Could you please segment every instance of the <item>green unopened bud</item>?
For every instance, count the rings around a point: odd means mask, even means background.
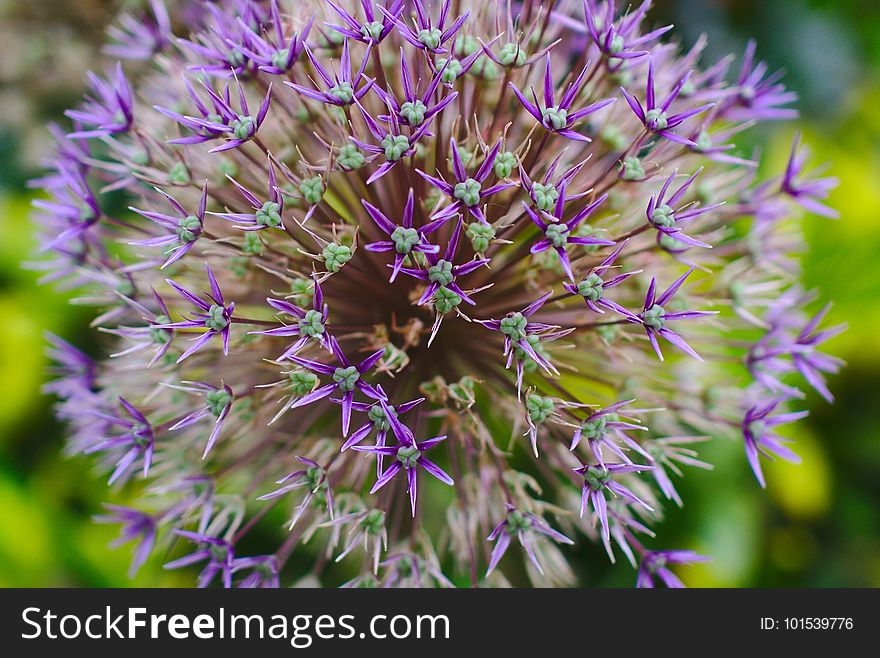
[[[274,67],[283,71],[286,71],[289,67],[289,59],[290,51],[286,49],[275,51],[271,57],[271,62]]]
[[[441,314],[445,314],[450,312],[461,303],[462,299],[457,293],[445,287],[440,286],[434,295],[434,305],[436,310]]]
[[[532,193],[536,204],[539,209],[545,212],[551,212],[554,208],[559,196],[558,190],[551,184],[533,183],[532,189]]]
[[[372,21],[361,26],[361,34],[366,38],[376,42],[380,39],[384,27],[382,22],[376,21]]]
[[[436,264],[429,267],[428,270],[428,276],[430,281],[438,284],[441,286],[445,286],[451,283],[454,278],[453,271],[453,264],[449,261],[441,259]]]
[[[613,151],[623,151],[627,147],[629,140],[622,130],[616,124],[609,124],[600,132],[600,139]]]
[[[471,207],[478,205],[480,200],[481,184],[476,180],[468,177],[466,181],[457,183],[454,187],[453,196],[457,199],[463,201],[466,206]]]
[[[600,438],[604,435],[606,428],[608,417],[604,415],[591,419],[585,420],[581,425],[581,437],[587,440],[596,440]]]
[[[330,272],[336,273],[352,258],[353,254],[351,248],[346,245],[335,243],[331,243],[324,247],[322,254],[325,265]]]
[[[555,410],[555,404],[551,397],[543,397],[537,394],[531,393],[526,400],[526,407],[529,418],[534,424],[539,424],[545,422]]]
[[[509,178],[512,174],[517,165],[517,159],[514,153],[508,151],[497,153],[497,155],[494,163],[494,170],[496,175],[500,178]]]
[[[405,136],[401,135],[393,135],[389,134],[382,139],[380,146],[384,149],[384,153],[387,160],[392,161],[396,161],[402,158],[410,149],[409,139]]]
[[[472,246],[475,252],[482,253],[487,250],[491,240],[495,238],[496,233],[494,228],[490,225],[476,221],[469,224],[466,230],[466,235],[471,241]]]
[[[319,204],[324,194],[323,181],[321,176],[314,177],[305,179],[300,182],[299,189],[305,200],[308,204],[313,206]]]
[[[349,171],[358,169],[365,164],[365,157],[357,147],[352,144],[347,144],[340,147],[337,158],[337,162],[344,170]]]
[[[650,222],[655,226],[667,228],[673,227],[675,223],[674,211],[671,207],[665,204],[655,207],[650,217]]]
[[[216,171],[224,178],[227,176],[235,178],[239,172],[239,168],[236,162],[228,158],[221,158],[216,164]]]
[[[188,168],[181,162],[177,162],[168,170],[168,176],[169,180],[173,185],[180,186],[188,186],[191,182],[191,177]]]
[[[551,243],[554,248],[564,247],[567,243],[570,231],[567,225],[563,223],[549,224],[545,232],[545,236]]]
[[[408,254],[412,249],[421,239],[416,229],[397,226],[393,231],[390,237],[395,246],[395,250],[400,254]]]
[[[432,28],[428,29],[421,29],[417,34],[417,40],[430,50],[436,50],[440,45],[442,34],[441,30],[437,28]]]
[[[417,99],[418,100],[405,102],[401,105],[400,114],[407,122],[411,126],[419,126],[424,122],[427,108],[423,102]]]
[[[314,289],[314,280],[303,277],[297,277],[291,284],[291,298],[294,303],[301,307],[308,305],[311,301]]]
[[[256,132],[256,121],[253,117],[247,116],[240,116],[231,122],[232,133],[235,139],[244,140],[248,140],[253,137]]]
[[[151,326],[149,331],[150,337],[152,342],[159,345],[164,345],[171,340],[171,330],[163,329]],[[155,324],[161,325],[170,323],[170,318],[164,314],[156,316]]]
[[[654,108],[646,112],[646,124],[651,130],[656,131],[665,130],[668,126],[668,117],[665,112],[658,108]]]
[[[325,330],[323,323],[323,317],[320,311],[312,309],[306,312],[305,316],[299,320],[298,324],[301,335],[313,338],[324,334]]]
[[[418,464],[419,460],[421,456],[421,452],[415,447],[411,446],[401,446],[397,452],[397,460],[407,469],[415,468]]]
[[[584,473],[584,480],[588,487],[593,491],[599,491],[603,489],[610,480],[610,474],[605,467],[589,466]]]
[[[293,394],[297,396],[303,396],[314,390],[318,382],[318,378],[316,374],[308,371],[294,371],[289,374],[290,384],[290,388]]]
[[[232,401],[232,395],[224,388],[222,388],[217,390],[209,391],[206,396],[206,403],[209,409],[210,413],[216,417],[220,416],[226,408]]]
[[[507,515],[504,530],[508,535],[515,535],[528,530],[531,526],[531,519],[518,510],[511,510]]]
[[[376,509],[372,509],[367,513],[362,522],[366,532],[369,534],[376,535],[380,534],[384,528],[385,514],[382,510]]]
[[[519,341],[527,337],[526,329],[528,322],[527,318],[520,312],[514,312],[501,320],[500,325],[500,332],[514,341]]]
[[[631,181],[644,179],[646,174],[640,159],[635,156],[629,156],[624,159],[621,169],[621,176],[623,180]]]
[[[587,299],[594,302],[600,299],[603,293],[603,279],[595,273],[591,273],[577,285],[578,294]]]
[[[271,201],[267,201],[255,212],[255,220],[258,225],[272,228],[276,228],[281,224],[282,220],[280,213],[281,208],[279,204]]]
[[[225,315],[226,311],[222,306],[216,305],[212,305],[209,309],[208,314],[208,318],[205,319],[204,324],[208,329],[219,332],[228,326],[229,322]]]
[[[178,226],[176,232],[181,242],[187,243],[194,242],[198,237],[201,231],[201,223],[197,216],[190,215],[178,221]]]
[[[349,366],[347,367],[337,367],[332,376],[333,380],[337,385],[340,391],[346,392],[350,392],[354,390],[358,381],[360,378],[360,374],[355,366]]]
[[[519,43],[506,43],[501,47],[498,58],[503,66],[508,67],[521,67],[525,65],[527,58],[526,54]]]
[[[545,127],[552,130],[561,130],[565,129],[568,123],[567,110],[557,107],[550,107],[542,110],[542,122]]]
[[[437,63],[438,70],[442,70],[441,77],[441,81],[446,84],[453,84],[461,74],[463,67],[461,63],[456,59],[451,59],[448,64],[446,59],[440,59]]]
[[[655,303],[651,308],[644,312],[643,317],[643,321],[645,326],[658,330],[662,329],[665,324],[665,309],[661,306]]]
[[[386,431],[390,429],[390,423],[382,405],[377,403],[370,407],[368,411],[368,418],[373,424],[375,431]],[[388,409],[392,417],[397,418],[398,416],[397,412],[393,407],[389,406]]]
[[[354,96],[354,89],[351,83],[346,81],[339,81],[328,90],[329,94],[346,105],[352,103]]]
[[[261,256],[263,252],[263,244],[259,235],[259,232],[255,231],[249,231],[244,233],[244,243],[242,249],[245,254]]]

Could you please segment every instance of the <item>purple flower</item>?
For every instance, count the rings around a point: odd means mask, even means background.
[[[566,335],[571,330],[561,330],[558,326],[529,320],[546,302],[553,293],[549,291],[521,310],[509,313],[500,320],[476,320],[474,321],[493,331],[500,332],[504,337],[504,348],[503,355],[507,357],[506,368],[510,368],[512,361],[516,361],[517,386],[518,396],[521,388],[525,357],[528,357],[548,373],[558,374],[558,371],[547,358],[541,345],[541,340],[551,340]]]
[[[621,86],[621,90],[630,107],[647,131],[661,136],[673,142],[692,148],[697,144],[671,131],[682,124],[687,120],[704,112],[714,106],[714,103],[705,104],[680,113],[670,115],[669,110],[673,103],[679,96],[690,77],[691,71],[681,77],[671,92],[662,103],[657,104],[655,97],[654,61],[650,59],[647,81],[645,106]]]
[[[676,208],[683,199],[691,186],[702,171],[701,167],[691,176],[667,199],[666,196],[672,183],[677,176],[677,172],[673,172],[666,180],[658,195],[650,197],[646,211],[646,216],[649,224],[662,234],[672,240],[686,245],[711,248],[709,244],[702,242],[682,233],[681,223],[694,219],[722,205],[721,203],[705,206],[699,206],[695,201]]]
[[[188,213],[181,204],[170,195],[159,188],[155,188],[168,202],[176,213],[176,217],[154,211],[142,210],[130,206],[129,209],[150,220],[166,231],[165,235],[132,242],[130,244],[140,246],[154,247],[158,246],[167,247],[166,253],[168,257],[160,268],[163,269],[174,263],[184,256],[193,248],[203,231],[207,200],[208,189],[205,181],[198,207],[194,214]]]
[[[832,219],[838,219],[840,215],[838,211],[822,203],[839,183],[837,177],[823,177],[807,180],[801,179],[805,174],[804,170],[809,153],[807,147],[798,148],[800,143],[800,134],[798,134],[793,143],[790,156],[782,182],[782,191],[807,210],[818,215]]]
[[[585,219],[591,215],[608,197],[607,193],[602,195],[592,203],[583,208],[567,221],[562,221],[562,217],[566,200],[565,188],[564,183],[560,190],[553,215],[546,213],[536,214],[529,206],[522,202],[522,206],[531,220],[544,233],[544,238],[540,240],[531,247],[530,252],[534,254],[541,253],[552,247],[558,255],[560,264],[571,282],[574,282],[574,276],[566,248],[568,244],[585,245],[598,245],[613,246],[615,242],[592,237],[572,235],[573,230]]]
[[[357,72],[353,76],[350,55],[349,43],[347,39],[343,43],[340,61],[340,73],[332,75],[324,68],[313,54],[309,46],[305,44],[305,51],[315,71],[326,88],[326,91],[314,90],[286,80],[285,84],[292,88],[302,95],[322,103],[342,107],[350,106],[355,100],[359,100],[373,87],[374,81],[364,76],[364,72],[369,61],[369,57],[365,56]]]
[[[844,364],[842,360],[819,352],[814,348],[818,345],[846,330],[846,323],[820,331],[815,331],[830,309],[830,303],[822,308],[801,330],[797,337],[791,353],[793,362],[798,371],[804,378],[828,403],[834,403],[834,397],[827,385],[823,373],[837,373]]]
[[[428,122],[457,98],[458,93],[454,91],[445,95],[434,103],[434,97],[442,78],[443,68],[436,74],[422,94],[418,94],[415,87],[406,57],[402,48],[400,54],[401,77],[404,91],[404,103],[399,103],[390,90],[386,91],[378,87],[373,87],[375,92],[389,109],[390,115],[380,115],[376,117],[381,121],[389,123],[393,114],[396,124],[417,128],[424,123]]]
[[[211,212],[210,214],[231,222],[235,223],[237,228],[247,231],[256,231],[273,228],[286,230],[283,222],[284,202],[284,197],[278,185],[274,167],[270,160],[268,168],[268,200],[263,202],[248,189],[230,177],[230,181],[250,205],[253,212],[239,213],[223,213]]]
[[[64,167],[59,170],[60,181],[51,191],[52,199],[34,199],[33,206],[46,212],[53,221],[61,224],[58,232],[41,245],[41,251],[70,249],[73,242],[78,239],[88,240],[86,233],[97,224],[102,215],[100,205],[85,176],[80,170]]]
[[[485,225],[489,223],[480,207],[481,202],[491,196],[511,187],[519,187],[517,182],[502,182],[483,190],[482,185],[491,173],[501,145],[500,139],[487,155],[473,177],[469,177],[453,137],[450,141],[450,150],[455,180],[454,184],[448,183],[443,179],[429,175],[419,169],[415,171],[430,184],[451,199],[452,203],[434,212],[427,227],[433,229],[457,214],[468,212]]]
[[[587,31],[600,52],[614,64],[620,65],[625,60],[636,59],[647,55],[648,51],[642,49],[673,28],[671,25],[641,34],[640,25],[651,5],[651,0],[646,0],[636,9],[627,8],[626,13],[619,21],[615,22],[616,2],[612,0],[607,0],[603,7],[595,0],[583,0],[583,8],[586,24],[586,29],[575,19],[568,18],[562,23],[580,32]]]
[[[237,583],[236,587],[245,589],[254,588],[276,589],[280,587],[279,578],[279,568],[278,561],[275,555],[266,555],[254,557],[238,558],[233,560],[231,570],[233,574],[250,569],[250,573]]]
[[[224,356],[229,354],[229,335],[235,303],[226,304],[216,279],[210,267],[206,262],[206,269],[211,290],[207,297],[207,301],[189,291],[179,284],[170,279],[165,281],[176,290],[178,294],[198,309],[193,318],[178,322],[156,325],[156,328],[182,329],[187,328],[207,328],[206,332],[194,340],[193,344],[177,359],[178,364],[201,348],[212,338],[217,335],[222,336]]]
[[[334,515],[333,496],[329,483],[326,470],[313,460],[308,458],[298,456],[294,458],[307,468],[290,473],[275,482],[282,487],[261,496],[257,500],[270,500],[284,495],[292,491],[303,488],[306,490],[304,498],[296,508],[288,527],[292,530],[316,495],[323,494],[326,508],[332,521]]]
[[[108,34],[114,43],[104,47],[104,52],[114,57],[135,60],[148,60],[169,46],[172,38],[171,21],[163,0],[149,0],[152,17],[145,12],[131,13],[123,13],[118,20],[118,25],[111,25],[108,29]]]
[[[152,295],[156,305],[156,311],[151,310],[142,304],[127,297],[123,297],[124,302],[140,314],[141,318],[148,322],[148,325],[139,327],[121,326],[115,329],[108,329],[107,332],[134,341],[133,345],[128,348],[112,354],[111,357],[120,357],[139,352],[146,349],[155,347],[156,351],[147,366],[155,365],[170,349],[174,335],[174,330],[157,327],[170,322],[169,311],[164,301],[155,289],[151,289]]]
[[[451,0],[443,0],[436,25],[427,15],[423,0],[413,0],[413,5],[416,13],[414,29],[399,19],[400,11],[392,13],[380,6],[378,8],[383,14],[397,26],[401,37],[414,46],[428,53],[443,54],[449,51],[443,46],[452,39],[467,19],[470,12],[466,12],[460,16],[446,29],[445,25],[451,5]]]
[[[120,396],[119,401],[123,409],[123,414],[112,414],[93,411],[95,416],[120,429],[121,433],[110,437],[105,438],[85,450],[88,455],[97,452],[123,452],[116,462],[116,467],[107,483],[112,484],[125,474],[138,458],[142,459],[144,477],[148,473],[151,465],[154,451],[154,431],[152,426],[143,414],[126,400]]]
[[[689,565],[691,564],[710,561],[710,558],[699,555],[695,551],[683,550],[665,550],[663,551],[646,551],[642,556],[637,579],[637,588],[655,588],[654,578],[657,577],[667,588],[681,588],[685,587],[679,578],[666,565],[675,564]]]
[[[374,0],[359,0],[364,13],[365,21],[361,23],[344,9],[331,0],[326,0],[327,4],[336,12],[343,21],[344,25],[325,24],[333,30],[349,38],[371,45],[377,45],[385,39],[394,27],[394,20],[400,15],[404,8],[405,0],[394,0],[390,7],[386,3],[384,7],[376,4]],[[381,10],[382,16],[378,16],[376,9]]]
[[[239,111],[233,109],[229,85],[225,85],[222,96],[205,82],[201,82],[210,99],[213,109],[209,109],[203,102],[187,80],[186,84],[191,98],[202,118],[186,115],[158,106],[154,108],[196,134],[170,140],[169,144],[191,145],[222,138],[226,140],[222,145],[213,148],[208,152],[215,153],[236,148],[254,138],[267,116],[272,94],[272,87],[270,83],[256,115],[252,116],[240,81],[236,79]]]
[[[557,105],[554,94],[554,84],[550,53],[547,52],[543,91],[543,108],[540,103],[533,86],[531,92],[534,103],[528,100],[512,82],[508,84],[524,108],[548,131],[557,133],[565,138],[589,143],[591,139],[573,130],[573,125],[582,119],[615,102],[616,98],[601,100],[579,110],[571,112],[571,107],[580,92],[589,66],[584,67],[577,79],[570,83]]]
[[[295,401],[289,408],[302,407],[327,397],[335,391],[342,393],[342,433],[344,437],[348,435],[355,390],[375,400],[382,399],[382,394],[363,380],[362,376],[370,370],[384,354],[384,349],[376,351],[356,365],[352,365],[340,348],[335,338],[330,337],[330,346],[339,364],[338,366],[329,365],[295,356],[288,357],[291,361],[317,374],[332,376],[333,382],[320,387]]]
[[[584,479],[580,511],[580,516],[583,517],[588,505],[591,505],[601,525],[604,539],[608,541],[610,536],[606,497],[607,493],[621,498],[629,503],[638,505],[649,511],[653,511],[652,507],[638,497],[626,487],[613,479],[615,475],[651,470],[653,467],[628,463],[608,464],[600,465],[585,465],[572,470],[582,475]]]
[[[381,178],[403,159],[411,156],[415,151],[415,146],[422,137],[432,135],[428,131],[431,122],[426,119],[411,135],[404,135],[400,125],[395,114],[391,113],[390,118],[391,131],[381,127],[363,106],[356,99],[355,101],[369,130],[379,145],[364,142],[352,136],[351,141],[359,148],[374,156],[384,156],[385,162],[380,165],[366,181],[368,185]]]
[[[810,412],[806,411],[779,414],[771,417],[780,405],[788,400],[788,396],[781,396],[765,403],[758,403],[750,407],[746,411],[741,424],[747,458],[758,481],[762,487],[767,487],[759,460],[759,454],[769,458],[779,457],[793,463],[800,463],[800,458],[784,444],[793,441],[775,433],[774,428],[782,424],[793,422],[807,417]]]
[[[492,573],[509,547],[512,537],[516,538],[540,574],[544,574],[543,570],[532,545],[532,538],[534,534],[546,536],[559,543],[571,545],[575,542],[553,529],[543,519],[532,513],[519,511],[516,507],[508,502],[505,506],[507,514],[505,520],[498,524],[489,535],[487,541],[497,541],[492,552],[487,570],[486,576]]]
[[[207,417],[213,417],[214,421],[212,431],[207,442],[202,459],[206,458],[217,439],[228,416],[235,398],[232,388],[223,383],[218,387],[202,382],[184,382],[179,386],[173,386],[177,389],[205,396],[205,402],[203,406],[188,414],[168,428],[173,431],[190,426]]]
[[[239,46],[239,50],[258,66],[259,70],[275,75],[281,75],[287,73],[299,59],[304,49],[312,26],[314,21],[314,17],[310,17],[301,32],[294,32],[289,38],[285,33],[285,26],[279,10],[278,0],[272,0],[270,7],[271,22],[274,28],[274,39],[270,38],[265,30],[261,34],[256,31],[251,31],[246,42]]]
[[[706,441],[708,437],[667,437],[653,440],[646,447],[650,456],[650,463],[654,467],[651,473],[664,496],[681,507],[683,502],[672,481],[667,471],[668,470],[678,476],[683,475],[679,465],[688,466],[710,470],[714,467],[710,464],[698,459],[696,451],[685,446],[698,442]]]
[[[326,326],[329,315],[329,307],[324,301],[322,290],[316,276],[314,278],[312,302],[311,308],[307,310],[287,301],[270,298],[266,300],[271,306],[281,312],[294,318],[294,323],[267,330],[248,332],[252,334],[275,336],[299,336],[298,340],[288,347],[284,353],[275,360],[283,361],[296,354],[312,340],[318,342],[324,349],[331,350],[331,345]]]
[[[190,65],[188,69],[222,77],[246,77],[257,69],[257,62],[251,60],[244,51],[254,38],[254,34],[249,26],[267,24],[263,9],[258,3],[246,2],[237,2],[236,12],[225,11],[215,3],[205,3],[204,7],[213,19],[212,24],[206,29],[194,32],[195,39],[177,39],[179,43],[192,52],[196,56],[197,63]]]
[[[63,339],[48,331],[43,334],[49,346],[45,354],[53,363],[48,372],[57,378],[43,386],[43,390],[48,393],[52,393],[63,399],[77,398],[84,395],[91,396],[96,384],[97,367],[92,358]]]
[[[626,435],[625,431],[649,429],[642,425],[622,420],[617,412],[634,401],[633,399],[618,402],[592,412],[587,418],[582,421],[573,434],[570,450],[575,450],[582,439],[586,440],[593,455],[597,460],[600,466],[604,465],[603,447],[608,449],[616,456],[624,462],[632,462],[617,443],[618,440],[645,457],[650,457],[639,444]]]
[[[768,67],[765,62],[755,61],[756,41],[750,40],[745,51],[740,73],[730,93],[723,97],[718,111],[719,115],[731,121],[776,120],[785,120],[798,118],[797,109],[782,107],[798,100],[798,94],[786,90],[779,81],[785,74],[781,71],[768,74]]]
[[[439,253],[439,246],[428,243],[425,237],[425,227],[419,230],[413,228],[414,197],[412,188],[410,188],[400,225],[395,224],[376,207],[365,200],[361,200],[362,204],[378,227],[392,239],[365,244],[365,250],[373,252],[381,252],[394,251],[395,255],[391,276],[388,282],[394,282],[406,258],[414,252],[427,253]]]
[[[129,571],[129,578],[133,578],[139,569],[147,560],[155,544],[157,529],[156,521],[152,516],[135,509],[105,503],[103,506],[109,514],[94,516],[94,522],[105,524],[121,524],[120,536],[111,543],[111,547],[115,548],[132,541],[138,541]]]
[[[103,79],[91,72],[87,74],[94,96],[85,96],[85,102],[79,110],[66,110],[65,115],[73,121],[92,127],[87,130],[78,130],[67,135],[71,139],[83,139],[108,136],[126,132],[131,128],[133,121],[133,109],[134,101],[131,87],[125,76],[121,63],[117,63],[115,71],[115,80]]]
[[[210,584],[219,572],[224,588],[231,588],[233,567],[235,561],[233,546],[228,541],[200,533],[181,530],[173,530],[174,534],[185,538],[199,545],[198,549],[192,553],[164,565],[164,569],[175,569],[191,565],[205,560],[209,561],[199,575],[198,586],[203,589]]]
[[[372,453],[381,456],[395,457],[394,461],[377,480],[371,489],[369,494],[374,494],[388,483],[403,469],[407,475],[407,485],[413,518],[416,512],[418,473],[420,468],[447,485],[451,486],[455,483],[448,474],[422,454],[447,439],[445,435],[431,438],[421,442],[416,442],[413,433],[401,423],[396,414],[383,398],[379,402],[399,446],[353,446],[354,450]]]
[[[628,242],[624,241],[607,257],[597,266],[591,270],[578,284],[564,282],[563,287],[572,294],[580,296],[584,299],[587,306],[596,313],[604,313],[604,308],[628,317],[633,316],[629,311],[605,296],[607,290],[642,272],[642,270],[636,270],[619,274],[607,280],[603,278],[606,272],[614,267],[614,263]]]
[[[661,336],[687,354],[698,360],[703,360],[685,341],[681,336],[669,329],[665,324],[669,321],[691,319],[719,313],[715,311],[681,311],[669,312],[663,307],[670,302],[681,286],[696,268],[692,267],[658,296],[655,294],[656,286],[656,280],[653,276],[646,295],[643,311],[637,316],[627,317],[628,321],[641,324],[644,328],[654,350],[661,362],[663,357],[659,347],[657,336]]]

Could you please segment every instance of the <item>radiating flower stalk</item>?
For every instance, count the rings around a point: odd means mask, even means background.
[[[682,583],[669,567],[702,560],[693,551],[654,545],[666,506],[683,504],[675,482],[693,468],[710,468],[698,455],[703,440],[736,436],[762,487],[765,460],[797,457],[777,428],[806,414],[791,408],[809,386],[831,400],[826,377],[842,365],[819,348],[842,327],[821,328],[825,310],[809,319],[796,258],[802,209],[834,217],[825,200],[835,181],[812,176],[799,145],[786,171],[766,181],[729,140],[757,122],[791,118],[793,98],[749,47],[741,73],[701,60],[701,48],[681,53],[667,28],[649,27],[649,3],[432,0],[224,0],[170,22],[155,1],[149,53],[134,43],[138,30],[129,17],[114,32],[113,54],[129,60],[90,77],[92,90],[58,138],[35,217],[45,244],[38,267],[96,307],[106,355],[95,360],[52,336],[59,416],[70,425],[70,450],[93,455],[114,485],[130,488],[138,509],[110,506],[100,521],[122,523],[122,540],[135,542],[135,565],[172,550],[168,569],[200,563],[199,585],[277,586],[294,583],[403,586],[575,585],[571,566],[586,542],[602,543],[612,561],[621,554],[638,569],[638,585]]]

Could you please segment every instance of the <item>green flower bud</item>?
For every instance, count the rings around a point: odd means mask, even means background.
[[[378,21],[372,21],[361,26],[361,34],[366,38],[376,42],[380,39],[383,28],[383,23]]]
[[[332,376],[334,383],[335,381],[339,390],[345,392],[350,392],[354,390],[357,382],[360,378],[360,374],[355,366],[349,366],[344,368],[340,367],[336,368]]]
[[[457,293],[445,287],[441,286],[434,294],[434,305],[436,310],[441,314],[445,314],[450,312],[461,303],[462,299]]]
[[[354,144],[345,144],[338,150],[337,162],[344,170],[349,171],[358,169],[365,164],[365,157]]]
[[[621,169],[622,175],[622,179],[629,181],[640,180],[644,178],[646,174],[643,166],[640,160],[635,156],[627,156],[624,160]]]
[[[651,214],[650,221],[654,226],[669,228],[675,226],[675,220],[673,208],[665,204],[661,205],[656,207]]]
[[[387,160],[392,161],[396,161],[402,158],[411,148],[408,137],[401,135],[394,135],[388,134],[381,141],[380,146],[384,149],[384,153]]]
[[[608,416],[604,415],[593,419],[586,419],[581,425],[581,437],[587,440],[596,440],[602,437],[605,432],[608,420]]]
[[[329,94],[346,105],[351,104],[354,98],[354,89],[351,83],[346,81],[339,81],[328,90]]]
[[[565,129],[568,123],[567,110],[557,107],[550,107],[542,110],[542,122],[545,127],[554,130],[561,130]]]
[[[643,319],[645,326],[658,330],[662,329],[665,324],[665,310],[661,305],[654,304],[651,308],[644,312]]]
[[[478,205],[480,198],[481,184],[476,180],[468,177],[466,181],[457,183],[454,187],[453,196],[457,199],[463,201],[466,206],[471,207]]]
[[[308,204],[313,206],[319,204],[324,194],[323,181],[321,176],[304,179],[299,185],[299,189],[305,200]]]
[[[311,392],[316,386],[318,382],[318,378],[316,374],[308,371],[294,371],[289,374],[290,384],[290,388],[293,394],[297,396],[303,396]]]
[[[521,512],[517,510],[511,510],[507,515],[504,530],[508,535],[516,535],[519,533],[527,531],[531,526],[531,520]]]
[[[543,397],[537,394],[533,393],[526,398],[526,407],[529,418],[535,425],[540,424],[546,421],[551,415],[555,409],[555,404],[551,397]]]
[[[169,180],[173,185],[180,186],[188,186],[191,182],[191,177],[186,165],[181,162],[177,162],[168,170],[168,176]]]
[[[610,474],[605,467],[591,466],[584,472],[584,480],[588,487],[593,491],[599,491],[603,489],[610,480]]]
[[[646,112],[646,119],[645,123],[654,131],[658,131],[665,130],[668,126],[668,117],[665,112],[658,108],[654,108]]]
[[[181,242],[186,243],[194,242],[198,237],[201,231],[201,223],[197,216],[190,215],[179,220],[176,232]]]
[[[377,403],[369,408],[368,413],[368,418],[373,424],[375,431],[386,431],[390,429],[390,423],[382,405]],[[392,417],[397,418],[398,414],[394,408],[390,406],[388,408]]]
[[[496,233],[494,228],[490,225],[475,221],[468,225],[466,232],[467,237],[471,240],[472,246],[475,252],[482,253],[487,250],[491,240],[495,238]]]
[[[171,340],[171,335],[170,330],[158,328],[152,325],[149,332],[152,342],[159,345],[164,345]],[[166,324],[170,323],[170,318],[164,314],[162,315],[158,315],[155,320],[155,324]]]
[[[437,28],[432,28],[428,29],[421,29],[417,34],[417,40],[430,50],[436,50],[440,45],[442,34],[441,30]]]
[[[563,223],[549,224],[545,232],[545,237],[550,240],[551,244],[554,248],[564,247],[567,243],[570,231],[566,224]]]
[[[411,126],[420,126],[424,121],[427,110],[428,109],[422,101],[417,99],[418,100],[405,102],[401,105],[400,114],[407,122]]]
[[[325,330],[323,322],[323,317],[320,311],[312,309],[306,312],[304,318],[300,319],[298,324],[301,335],[314,338],[324,334]]]
[[[441,77],[441,81],[446,84],[453,84],[461,74],[463,67],[461,63],[456,59],[451,59],[447,65],[447,59],[440,59],[437,63],[438,70],[442,70]]]
[[[399,462],[407,469],[415,468],[418,464],[419,460],[421,456],[421,452],[414,446],[402,446],[398,449],[396,457]]]
[[[532,189],[532,193],[536,204],[539,209],[545,212],[552,212],[555,206],[559,196],[558,190],[551,184],[533,183]]]
[[[528,322],[527,318],[520,312],[514,312],[501,320],[500,325],[500,332],[514,341],[518,341],[527,338],[526,329]]]
[[[346,245],[335,243],[331,243],[324,247],[322,254],[326,268],[331,272],[336,273],[352,258],[353,254],[351,248]]]
[[[261,256],[263,252],[263,244],[257,231],[246,231],[244,237],[244,243],[242,249],[245,254]]]
[[[416,229],[396,226],[390,237],[395,246],[395,250],[400,254],[408,254],[416,244],[420,242],[420,237]]]
[[[209,391],[206,396],[206,403],[212,415],[218,418],[232,401],[232,395],[224,388]]]
[[[229,321],[225,316],[225,309],[221,306],[217,305],[213,305],[209,308],[208,315],[209,317],[205,319],[204,324],[208,329],[219,332],[228,326]]]
[[[294,279],[291,285],[291,295],[293,303],[301,307],[310,305],[314,289],[314,280],[303,277],[299,277]]]
[[[578,294],[587,299],[594,302],[600,299],[603,293],[603,279],[595,273],[591,273],[577,285]]]
[[[494,164],[494,170],[496,175],[500,178],[509,178],[512,174],[517,165],[517,159],[513,152],[505,151],[497,154]]]
[[[233,130],[232,133],[235,139],[244,140],[248,140],[254,136],[257,128],[255,118],[248,116],[240,116],[231,122],[230,126]]]
[[[447,260],[440,259],[436,264],[429,267],[428,272],[429,280],[442,286],[445,286],[452,282],[454,278],[453,271],[453,264]]]
[[[512,68],[525,66],[527,58],[526,54],[521,45],[516,43],[506,43],[501,47],[498,57],[503,66]]]
[[[267,201],[255,212],[255,220],[258,225],[272,228],[276,228],[281,224],[282,220],[280,213],[281,208],[279,204],[271,201]]]

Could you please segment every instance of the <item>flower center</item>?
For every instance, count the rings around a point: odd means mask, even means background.
[[[481,184],[476,180],[468,177],[466,181],[457,183],[454,187],[453,194],[455,198],[463,201],[466,206],[471,207],[476,206],[480,200]]]
[[[391,161],[396,161],[402,158],[406,152],[410,150],[410,145],[409,140],[406,136],[400,135],[393,135],[389,134],[383,138],[380,145],[384,150],[385,158]]]
[[[340,81],[330,88],[328,93],[335,98],[345,104],[349,104],[353,101],[354,95],[354,90],[352,84],[346,81]]]
[[[401,446],[397,452],[397,460],[407,469],[415,468],[417,465],[421,456],[421,452],[414,446]]]
[[[646,112],[646,126],[653,131],[658,131],[665,130],[668,125],[668,117],[666,113],[658,108],[654,108]]]
[[[595,273],[592,273],[579,283],[577,287],[578,294],[587,299],[594,302],[599,300],[603,293],[603,279]]]
[[[313,338],[322,335],[325,331],[322,313],[313,309],[306,312],[305,316],[300,320],[298,324],[301,335],[307,336]]]
[[[453,269],[453,265],[451,262],[441,259],[434,265],[428,268],[428,272],[429,280],[434,283],[437,283],[441,286],[445,286],[449,284],[454,280]]]
[[[547,212],[551,212],[554,208],[559,196],[558,190],[551,184],[534,183],[532,187],[532,191],[536,205],[541,210]]]
[[[337,367],[332,375],[334,382],[336,382],[339,390],[345,392],[350,392],[354,390],[357,382],[360,378],[360,374],[355,366],[349,366],[347,367]]]
[[[421,100],[416,100],[414,101],[408,101],[403,103],[400,110],[400,115],[412,126],[420,126],[424,121],[427,110],[427,108]]]
[[[543,124],[547,128],[553,130],[563,130],[568,124],[567,112],[568,111],[557,106],[546,108],[542,111]]]
[[[256,121],[253,117],[247,116],[240,116],[231,122],[230,127],[232,128],[234,139],[247,140],[253,137],[256,132]]]
[[[274,228],[280,226],[282,219],[280,213],[280,205],[275,202],[268,201],[263,204],[261,208],[256,211],[255,216],[255,220],[258,225]]]
[[[400,254],[408,254],[416,244],[420,242],[420,237],[416,229],[396,226],[390,237],[395,246],[395,250]]]
[[[179,221],[176,232],[181,242],[190,243],[195,241],[201,231],[201,223],[197,216],[189,215]]]
[[[643,319],[645,326],[658,330],[662,329],[665,324],[665,309],[661,306],[655,303],[651,308],[643,313]]]
[[[546,238],[549,239],[554,248],[560,248],[566,245],[568,237],[570,233],[568,226],[563,223],[556,224],[550,224],[545,231]]]
[[[442,32],[437,28],[431,28],[429,29],[422,29],[417,34],[417,40],[430,50],[435,50],[439,47],[442,35]]]
[[[527,318],[520,312],[515,312],[501,320],[500,325],[500,332],[515,342],[525,339],[527,335],[526,330],[528,322]]]
[[[221,331],[228,326],[229,320],[226,315],[226,310],[221,305],[212,305],[208,312],[208,316],[205,320],[204,323],[207,328],[213,331]]]

